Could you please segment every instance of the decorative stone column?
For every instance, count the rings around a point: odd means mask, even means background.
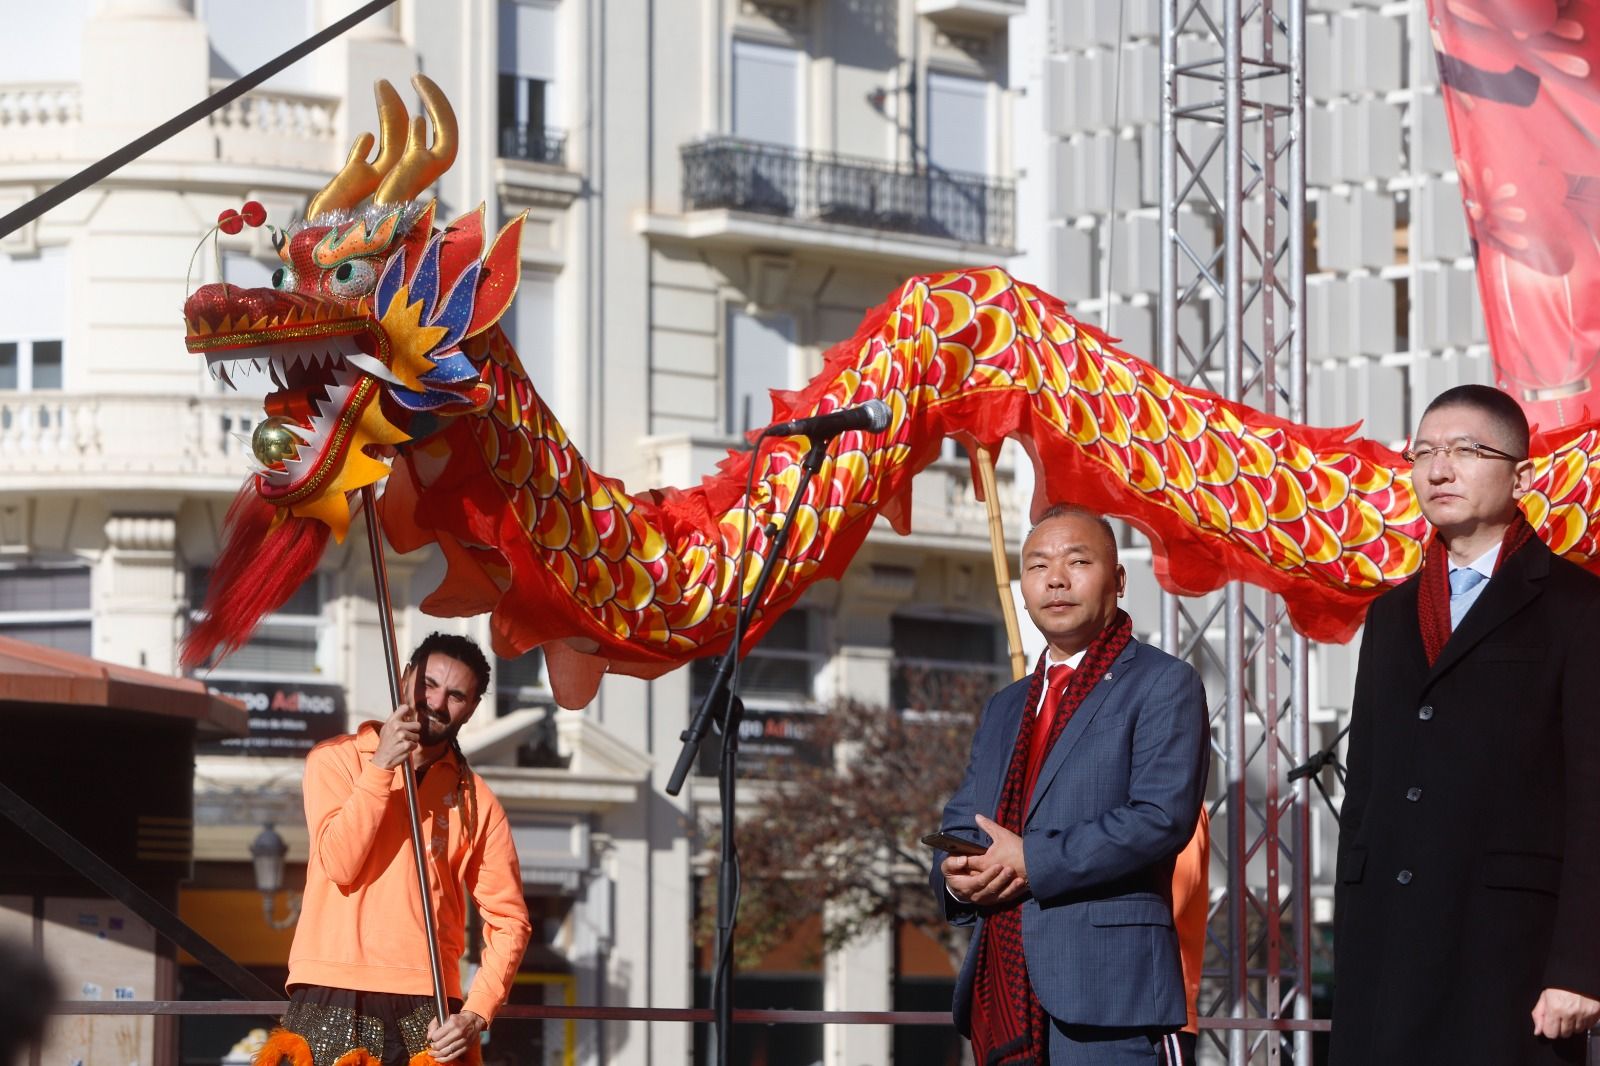
[[[104,0],[85,26],[82,51],[84,148],[94,158],[111,152],[209,96],[209,48],[205,27],[194,17],[192,0]],[[145,154],[144,161],[209,159],[212,143],[208,124],[202,120]],[[137,83],[137,91],[130,91],[130,75]]]
[[[181,585],[175,550],[176,518],[174,513],[113,513],[105,522],[106,549],[94,572],[94,653],[97,658],[162,673],[174,673],[177,660],[176,645],[182,633],[184,604],[179,596]]]

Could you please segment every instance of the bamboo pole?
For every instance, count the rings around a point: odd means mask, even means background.
[[[1013,679],[1021,679],[1026,672],[1025,654],[1022,647],[1019,623],[1010,586],[1009,566],[1005,543],[1002,517],[999,506],[994,457],[987,447],[977,446],[975,453],[987,515],[997,592],[1005,625]]]

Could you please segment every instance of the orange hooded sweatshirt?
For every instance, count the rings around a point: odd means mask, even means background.
[[[371,759],[378,746],[378,725],[368,722],[355,733],[320,743],[307,756],[303,794],[311,843],[306,886],[289,960],[288,985],[310,984],[354,990],[426,995],[433,991],[401,772],[376,767]],[[459,961],[464,953],[465,890],[470,892],[483,920],[481,964],[463,1006],[490,1022],[506,1000],[531,932],[517,857],[504,810],[477,774],[472,774],[472,802],[468,802],[460,762],[449,752],[427,768],[417,791],[443,975],[449,997],[461,998]]]

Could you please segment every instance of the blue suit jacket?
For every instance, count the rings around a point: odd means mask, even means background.
[[[1031,983],[1047,1014],[1066,1024],[1175,1029],[1186,1023],[1186,996],[1170,902],[1173,861],[1193,834],[1203,797],[1209,761],[1208,724],[1202,683],[1191,665],[1133,640],[1087,696],[1047,756],[1028,806],[1022,837],[1032,896],[1021,903],[1024,946]],[[942,830],[987,845],[990,839],[976,827],[975,813],[994,818],[1030,687],[1026,678],[1003,689],[989,701],[978,724],[964,781],[944,811]],[[936,851],[930,882],[953,925],[981,923],[981,909],[950,896],[939,867],[947,855]],[[975,935],[956,984],[953,1012],[957,1028],[967,1036],[978,939]]]

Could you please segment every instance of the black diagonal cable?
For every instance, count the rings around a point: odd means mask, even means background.
[[[0,218],[0,240],[71,197],[103,179],[189,126],[231,102],[377,12],[393,4],[396,0],[372,0],[367,4],[161,125],[53,187],[27,203]]]

